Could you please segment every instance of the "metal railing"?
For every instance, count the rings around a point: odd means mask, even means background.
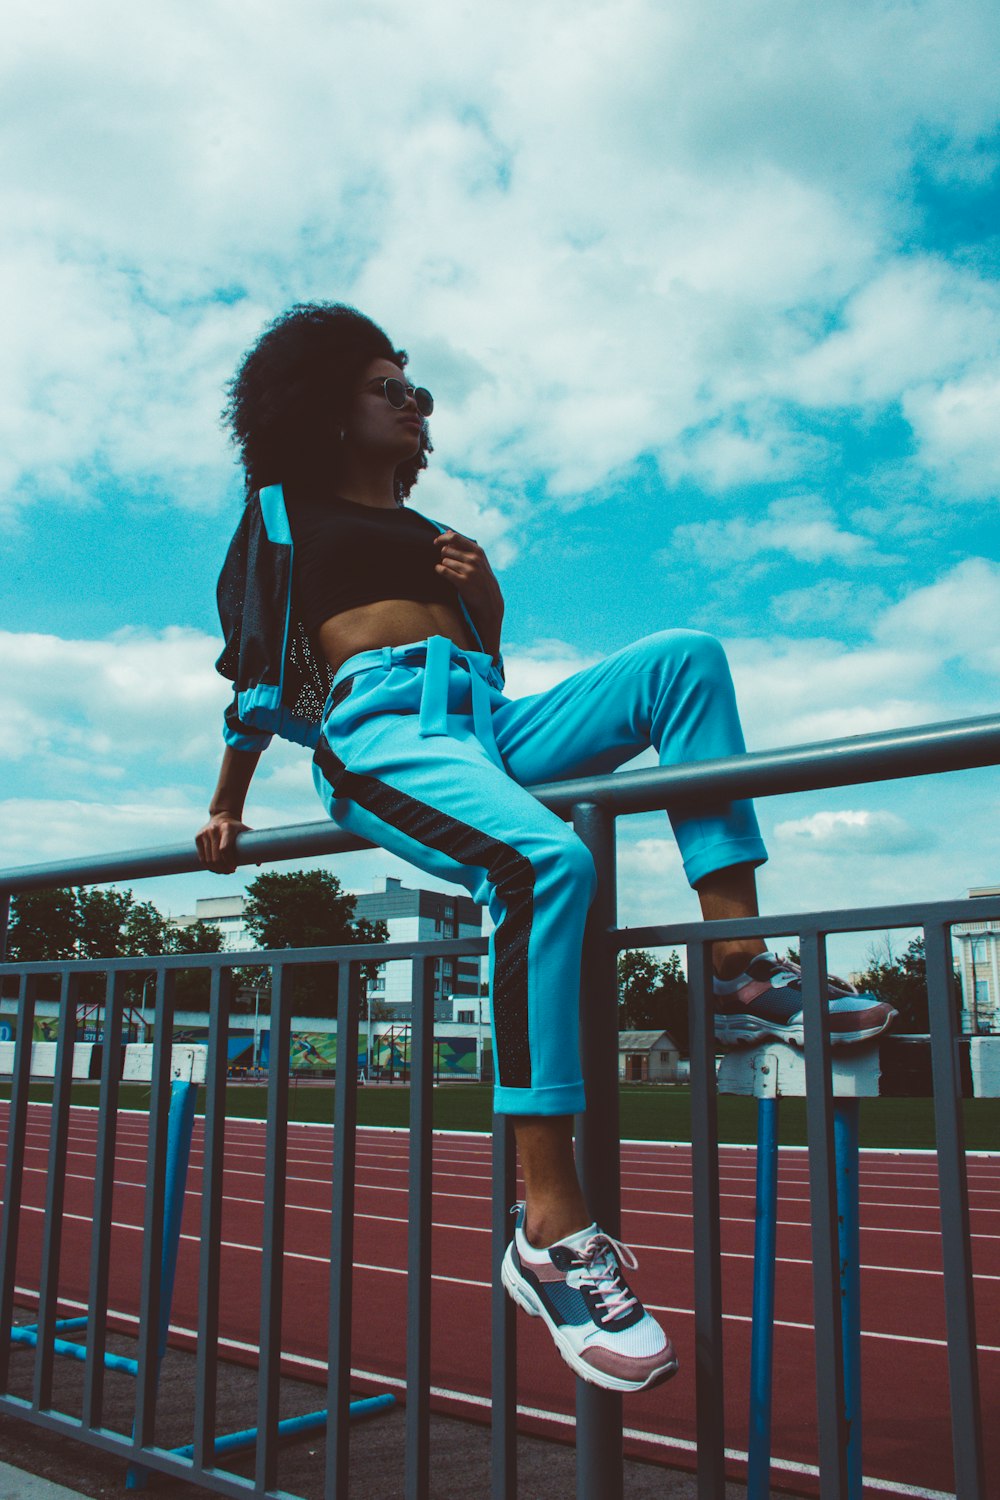
[[[10,1328],[13,1309],[35,994],[40,976],[61,973],[61,1000],[39,1292],[38,1336],[31,1399],[10,1392],[8,1342],[0,1336],[0,1410],[228,1496],[285,1496],[276,1485],[291,990],[297,965],[335,963],[338,974],[338,1058],[356,1058],[361,968],[366,962],[409,958],[414,965],[411,1086],[405,1465],[406,1500],[429,1496],[433,963],[437,958],[481,955],[487,945],[479,938],[319,949],[0,965],[0,976],[17,976],[19,999],[0,1251],[0,1331]],[[992,716],[666,769],[624,773],[533,788],[540,800],[571,822],[595,859],[599,886],[585,935],[581,1047],[589,1110],[577,1120],[578,1165],[591,1212],[612,1235],[620,1229],[616,960],[626,947],[685,946],[690,994],[698,1494],[706,1500],[723,1497],[725,1464],[718,1145],[710,954],[712,941],[731,936],[798,934],[803,962],[820,1483],[823,1500],[847,1496],[829,1039],[823,998],[827,934],[898,926],[923,928],[926,947],[956,1493],[958,1500],[983,1500],[985,1492],[955,998],[951,984],[950,925],[1000,914],[1000,898],[622,929],[616,924],[615,819],[665,807],[686,813],[716,802],[1000,764],[1000,717]],[[52,1379],[73,1043],[78,989],[88,972],[107,974],[105,1037],[119,1034],[128,973],[139,968],[157,973],[148,1181],[145,1210],[134,1436],[111,1432],[102,1422],[111,1207],[118,1085],[112,1046],[103,1050],[82,1419],[53,1408]],[[272,969],[272,1065],[268,1087],[256,1464],[253,1480],[225,1471],[215,1457],[226,1044],[233,967],[251,964]],[[171,1029],[176,973],[197,968],[211,973],[193,1457],[183,1458],[156,1442],[156,1384]],[[355,1068],[340,1066],[335,1099],[325,1495],[346,1500],[348,1471],[356,1101]],[[516,1497],[516,1322],[499,1274],[515,1190],[515,1161],[509,1121],[497,1116],[493,1133],[492,1500]],[[0,872],[0,944],[4,943],[10,895],[19,891],[189,872],[201,868],[191,846],[184,845]],[[622,1493],[622,1398],[577,1382],[578,1500],[618,1500]],[[244,865],[366,847],[324,822],[240,836],[238,861]]]

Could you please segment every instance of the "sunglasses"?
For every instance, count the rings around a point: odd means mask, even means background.
[[[434,400],[428,389],[421,387],[414,387],[395,377],[388,377],[381,384],[385,398],[394,409],[401,410],[405,408],[408,397],[413,397],[418,413],[425,418],[430,416],[434,408]]]

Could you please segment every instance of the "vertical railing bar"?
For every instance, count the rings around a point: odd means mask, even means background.
[[[326,1470],[324,1500],[347,1500],[349,1476],[354,1207],[357,1095],[357,1053],[361,965],[342,963],[338,967],[337,1048],[335,1099],[329,1302]]]
[[[141,1277],[136,1411],[133,1434],[135,1449],[152,1445],[155,1440],[157,1382],[159,1376],[161,1307],[168,1135],[168,1113],[171,1101],[173,1030],[176,976],[173,969],[158,970],[154,1008],[154,1031],[143,1244]]]
[[[409,1200],[406,1371],[405,1500],[426,1500],[429,1494],[430,1444],[431,1239],[433,1158],[433,1055],[434,959],[414,959],[413,966],[409,1172],[410,1183]]]
[[[517,1500],[517,1337],[516,1306],[504,1288],[501,1278],[501,1266],[504,1253],[513,1233],[513,1218],[510,1211],[516,1194],[516,1157],[510,1116],[494,1114],[493,1121],[491,1348],[492,1441],[492,1479],[491,1500]]]
[[[9,923],[11,899],[11,893],[9,889],[2,889],[0,893],[0,963],[6,962],[8,953],[9,933]]]
[[[267,1126],[266,1130],[261,1281],[261,1305],[255,1481],[261,1492],[274,1486],[277,1476],[280,1382],[289,1087],[290,1035],[294,970],[277,963],[272,969]]]
[[[12,1324],[19,1233],[25,1145],[32,1053],[35,995],[37,982],[34,976],[21,975],[19,987],[15,1054],[8,1122],[8,1143],[2,1219],[0,1223],[0,1360],[0,1390],[6,1391],[11,1346],[8,1331]]]
[[[807,1131],[811,1211],[820,1486],[821,1500],[847,1500],[846,1430],[838,1248],[838,1234],[830,1042],[826,988],[825,940],[820,933],[810,932],[801,935]]]
[[[215,1462],[219,1312],[225,1131],[225,1093],[228,1058],[227,1049],[232,971],[224,968],[212,968],[206,1086],[202,1186],[201,1245],[199,1264],[199,1302],[195,1394],[194,1461],[195,1471],[213,1469]]]
[[[573,807],[573,829],[593,857],[598,885],[587,918],[583,946],[580,1003],[580,1052],[588,1108],[576,1120],[578,1168],[589,1212],[604,1231],[619,1239],[621,1222],[618,1047],[617,952],[609,936],[616,925],[615,821],[611,812],[590,802]],[[578,1379],[576,1383],[576,1493],[579,1500],[621,1500],[623,1484],[622,1396]]]
[[[108,972],[105,996],[93,1215],[88,1303],[87,1351],[84,1376],[83,1425],[97,1429],[102,1425],[112,1216],[113,1208],[119,1086],[122,1067],[122,1028],[126,975],[121,969]]]
[[[757,1098],[756,1190],[751,1332],[749,1427],[747,1471],[747,1491],[749,1500],[765,1500],[769,1496],[772,1434],[773,1360],[778,1186],[778,1133],[779,1097]]]
[[[722,1309],[719,1155],[711,944],[699,942],[688,946],[691,1107],[697,1459],[699,1500],[723,1500],[725,1485],[724,1355]]]
[[[986,1493],[978,1367],[966,1159],[957,1048],[960,1025],[953,987],[950,930],[935,923],[925,929],[925,950],[929,1008],[937,1156],[956,1500],[977,1500]]]
[[[80,978],[64,970],[62,977],[46,1186],[43,1247],[39,1295],[38,1337],[32,1401],[36,1409],[45,1409],[51,1404],[58,1294],[70,1107],[76,1028],[76,1007]]]

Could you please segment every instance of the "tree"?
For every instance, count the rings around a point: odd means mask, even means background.
[[[199,919],[183,927],[166,927],[165,938],[166,945],[163,951],[182,954],[215,953],[222,951],[222,934],[217,928]],[[175,1005],[182,1009],[202,1009],[208,1007],[210,996],[210,973],[203,969],[182,970],[177,971],[175,987]]]
[[[75,892],[77,912],[77,951],[81,958],[112,958],[125,955],[124,936],[127,921],[134,903],[131,891],[103,890],[88,888],[80,888]]]
[[[156,956],[174,949],[173,932],[160,911],[152,902],[134,902],[127,913],[123,931],[120,938],[123,953],[147,956]]]
[[[672,953],[660,964],[645,950],[626,950],[618,956],[619,1028],[623,1029],[668,1031],[684,1055],[688,1053],[688,986],[677,953]]]
[[[890,938],[887,933],[882,950],[873,946],[869,952],[869,968],[858,976],[860,989],[869,991],[898,1010],[899,1016],[894,1029],[899,1032],[923,1034],[929,1032],[929,1019],[924,942],[922,937],[911,940],[904,954],[897,959],[894,954]]]
[[[31,962],[71,958],[75,956],[77,935],[77,909],[75,892],[70,888],[18,892],[12,897],[9,936],[9,950],[12,961]]]
[[[355,918],[356,899],[342,889],[339,879],[326,871],[315,870],[289,873],[264,872],[249,885],[243,916],[248,929],[261,948],[301,948],[379,942],[384,942],[389,934],[385,923]],[[298,1014],[331,1015],[336,1014],[336,993],[330,966],[305,965],[296,975],[293,1007]],[[377,964],[365,965],[363,977],[370,980]]]

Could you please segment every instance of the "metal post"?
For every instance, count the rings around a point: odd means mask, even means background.
[[[356,1069],[361,974],[359,963],[340,962],[338,970],[337,1038],[329,1299],[326,1470],[324,1500],[347,1500],[349,1473],[351,1344],[353,1291],[354,1187],[355,1183],[357,1090]]]
[[[278,1412],[279,1408],[287,1148],[291,1018],[294,970],[277,963],[272,969],[267,1129],[266,1133],[259,1356],[258,1413],[255,1476],[257,1485],[263,1492],[272,1488],[277,1479]]]
[[[691,943],[688,949],[691,1093],[692,1173],[698,1480],[698,1500],[723,1500],[725,1489],[724,1355],[722,1315],[717,1096],[711,956],[711,943]]]
[[[779,1100],[775,1098],[758,1098],[757,1119],[755,1235],[751,1338],[751,1376],[747,1486],[748,1500],[767,1500],[770,1490],[771,1438],[778,1171],[778,1145],[777,1132]]]
[[[847,1485],[843,1366],[837,1250],[837,1214],[833,1140],[831,1066],[825,955],[820,935],[812,932],[801,937],[807,1118],[809,1155],[819,1442],[820,1500],[846,1500]]]
[[[620,1236],[620,1192],[617,955],[609,934],[616,924],[615,818],[607,811],[590,802],[573,808],[573,828],[593,856],[597,874],[597,892],[589,913],[584,938],[581,989],[581,1063],[587,1091],[587,1110],[576,1120],[578,1167],[588,1208],[601,1228],[616,1238]],[[576,1399],[577,1435],[577,1500],[621,1500],[623,1483],[622,1398],[578,1379]]]
[[[232,974],[228,968],[214,968],[212,974],[204,1131],[198,1307],[198,1344],[196,1358],[194,1456],[194,1469],[203,1471],[215,1468],[220,1271],[221,1267],[222,1205],[225,1147],[225,1107],[228,1038]]]
[[[517,1415],[516,1406],[517,1338],[516,1308],[501,1282],[501,1262],[514,1228],[510,1210],[516,1191],[516,1158],[511,1117],[503,1115],[493,1116],[492,1258],[491,1324],[492,1478],[491,1500],[517,1500]]]
[[[2,1211],[0,1222],[0,1391],[6,1391],[10,1348],[7,1333],[12,1323],[20,1219],[32,1047],[36,980],[33,975],[20,977],[14,1069],[8,1120],[8,1140]]]
[[[93,1223],[88,1301],[89,1320],[83,1403],[83,1420],[86,1427],[99,1428],[102,1422],[109,1285],[118,1099],[123,1051],[121,1040],[126,976],[120,969],[108,973],[105,994],[102,1061],[98,1119],[97,1168],[93,1205]]]
[[[860,1101],[856,1098],[834,1099],[834,1132],[836,1167],[841,1304],[841,1321],[844,1363],[844,1410],[847,1435],[846,1457],[848,1500],[861,1500],[863,1485],[861,1380],[859,1170],[859,1123]]]
[[[170,1300],[164,1305],[164,1276],[169,1242],[165,1232],[167,1195],[170,1189],[171,1125],[185,1124],[173,1114],[177,1107],[172,1076],[173,1019],[176,971],[160,967],[157,977],[153,1032],[153,1048],[141,1281],[136,1406],[132,1443],[137,1450],[155,1443],[156,1405],[160,1368],[169,1328]],[[127,1470],[126,1489],[145,1489],[149,1473],[140,1463],[132,1462]],[[192,1098],[182,1173],[186,1179],[194,1117],[194,1102]],[[179,1242],[183,1188],[173,1233]],[[173,1245],[173,1263],[176,1267],[178,1244]]]
[[[966,1157],[956,1038],[959,1028],[952,982],[950,930],[943,924],[927,924],[925,939],[939,1189],[956,1500],[977,1500],[986,1493],[978,1370]]]
[[[431,1327],[431,1240],[433,1172],[433,1063],[434,959],[414,961],[412,1009],[410,1127],[406,1382],[405,1500],[426,1500],[430,1492],[430,1349]]]
[[[76,1026],[76,1010],[80,978],[65,971],[62,976],[56,1061],[46,1187],[44,1243],[40,1285],[38,1325],[39,1339],[33,1394],[34,1403],[40,1410],[51,1406],[55,1330],[58,1325],[57,1311],[70,1107]]]

